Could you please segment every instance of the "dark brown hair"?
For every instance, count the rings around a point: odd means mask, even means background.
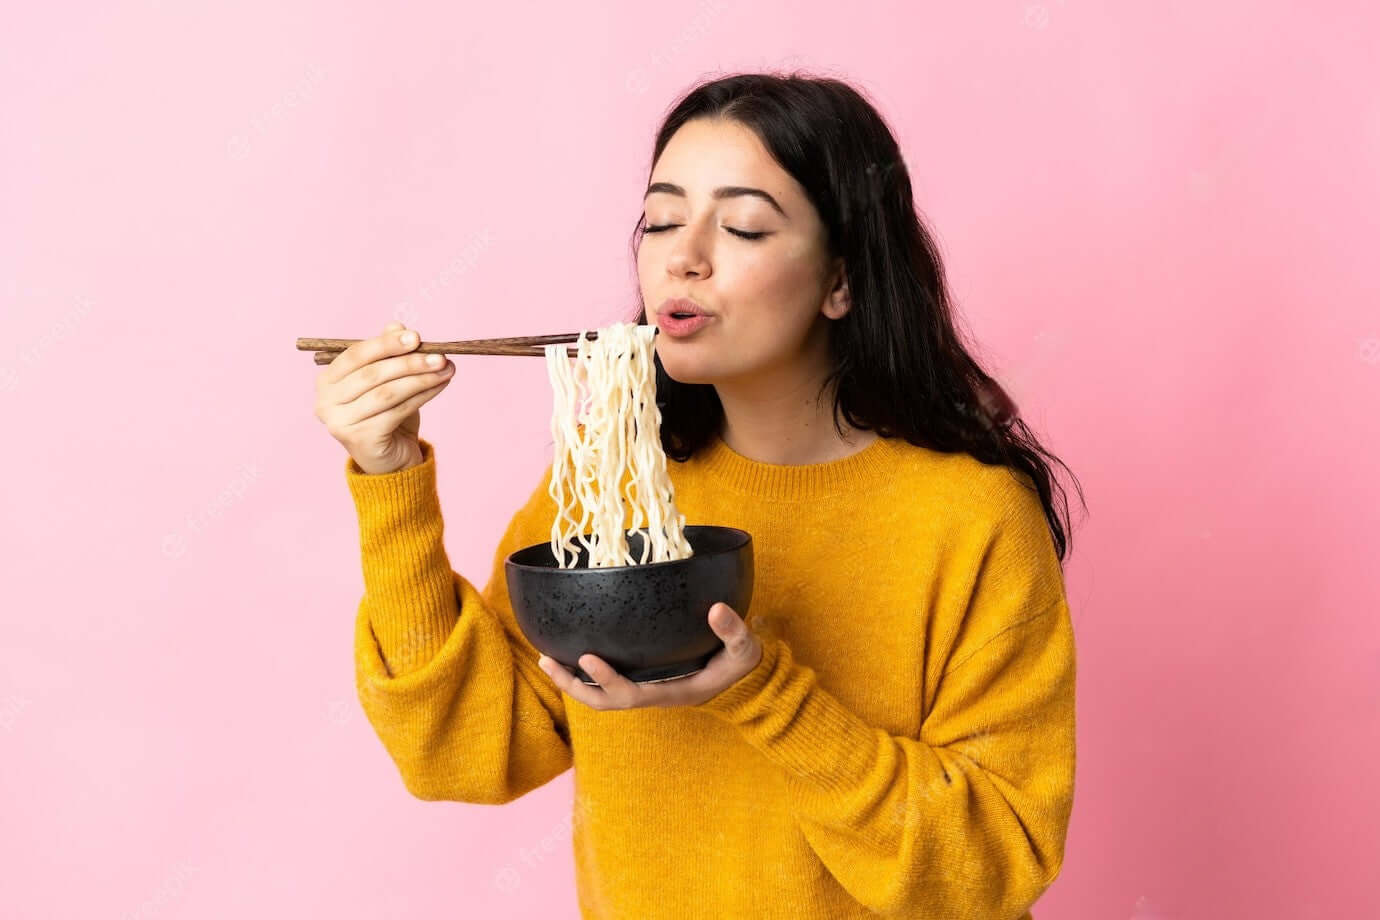
[[[839,79],[745,72],[697,84],[675,104],[658,129],[648,174],[679,127],[696,118],[729,118],[751,129],[782,168],[801,185],[824,222],[830,255],[843,258],[852,308],[830,326],[831,371],[819,393],[834,387],[833,416],[842,436],[841,417],[851,426],[942,452],[966,452],[985,464],[1004,465],[1027,475],[1040,497],[1061,564],[1068,549],[1068,500],[1045,459],[1069,468],[1042,447],[997,382],[982,369],[960,340],[937,246],[915,208],[909,174],[890,128],[861,93]],[[685,384],[671,379],[656,359],[656,383],[663,446],[669,458],[683,462],[722,431],[723,409],[712,384]],[[634,261],[646,224],[641,216],[632,239]],[[639,290],[636,323],[647,324],[646,308]],[[1055,511],[1053,488],[1058,488],[1063,520]]]

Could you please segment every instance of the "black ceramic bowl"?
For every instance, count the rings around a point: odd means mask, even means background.
[[[717,602],[725,602],[746,620],[751,599],[754,569],[751,535],[742,529],[708,525],[685,525],[683,532],[694,553],[686,559],[625,566],[588,568],[588,552],[577,542],[579,556],[574,567],[559,568],[548,541],[515,551],[505,559],[506,580],[516,621],[531,645],[558,661],[585,684],[598,685],[577,663],[581,654],[594,653],[631,681],[655,683],[699,672],[723,644],[707,623],[708,610]],[[629,549],[635,558],[641,555],[645,529],[628,534]]]

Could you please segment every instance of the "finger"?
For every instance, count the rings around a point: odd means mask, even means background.
[[[386,332],[375,337],[361,340],[349,346],[332,360],[322,375],[326,383],[334,384],[365,365],[388,356],[410,352],[420,344],[420,335],[414,330],[404,330],[397,332]]]
[[[709,624],[719,638],[726,638],[735,634],[742,624],[742,620],[733,609],[723,602],[712,604],[707,614]]]
[[[345,405],[364,397],[372,390],[387,383],[414,375],[433,375],[433,383],[439,381],[442,370],[453,369],[453,363],[443,356],[415,352],[384,358],[367,364],[330,387],[328,400],[339,405]],[[373,406],[371,411],[377,411],[377,406]]]
[[[630,705],[644,688],[626,678],[596,655],[586,654],[580,657],[579,664],[600,686],[608,696],[620,705]]]
[[[384,329],[384,332],[391,332],[400,331],[405,328],[403,323],[396,321],[394,321],[387,324]]]
[[[572,677],[565,667],[547,655],[541,654],[538,659],[538,665],[543,671],[559,689],[564,690]]]
[[[402,378],[401,382],[382,385],[349,405],[356,411],[369,414],[362,415],[346,423],[352,425],[367,422],[391,431],[397,428],[406,418],[423,405],[441,393],[453,377],[453,373],[444,375],[438,373]],[[412,394],[398,401],[403,395]]]
[[[597,709],[609,708],[602,692],[596,688],[589,687],[573,675],[562,665],[550,657],[543,654],[539,659],[539,664],[559,689],[566,694],[587,706]]]
[[[752,636],[740,616],[726,603],[718,602],[711,607],[708,617],[711,628],[724,643],[726,650],[735,657],[746,655],[752,648]]]

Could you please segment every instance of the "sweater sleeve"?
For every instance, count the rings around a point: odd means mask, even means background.
[[[798,825],[818,856],[854,898],[884,917],[965,916],[1020,919],[1060,873],[1072,804],[1075,766],[1075,645],[1060,569],[1042,513],[1023,501],[1019,512],[996,530],[983,555],[962,622],[956,631],[917,737],[894,735],[863,720],[818,683],[814,669],[794,660],[789,644],[777,636],[765,641],[762,660],[753,672],[700,707],[735,725],[752,745],[785,773]]]
[[[347,482],[358,513],[365,591],[356,616],[354,650],[357,693],[364,712],[397,767],[407,790],[420,799],[493,804],[508,802],[545,783],[572,766],[568,724],[560,691],[536,664],[538,654],[515,624],[507,589],[503,562],[511,551],[549,538],[551,500],[546,492],[551,469],[509,522],[496,550],[484,590],[452,570],[443,545],[443,523],[436,486],[434,446],[421,439],[424,461],[416,467],[388,474],[366,475],[350,458],[346,465]]]

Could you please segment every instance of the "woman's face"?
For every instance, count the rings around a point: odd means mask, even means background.
[[[815,376],[827,372],[827,323],[847,311],[846,285],[842,284],[841,265],[832,264],[826,250],[824,225],[801,187],[770,156],[754,133],[737,121],[694,119],[677,130],[656,162],[645,202],[646,227],[637,256],[639,282],[649,324],[662,327],[662,303],[671,298],[690,298],[713,317],[688,337],[674,338],[663,329],[656,337],[656,351],[669,377],[683,383],[728,383],[782,370]],[[763,234],[754,240],[741,233]]]

